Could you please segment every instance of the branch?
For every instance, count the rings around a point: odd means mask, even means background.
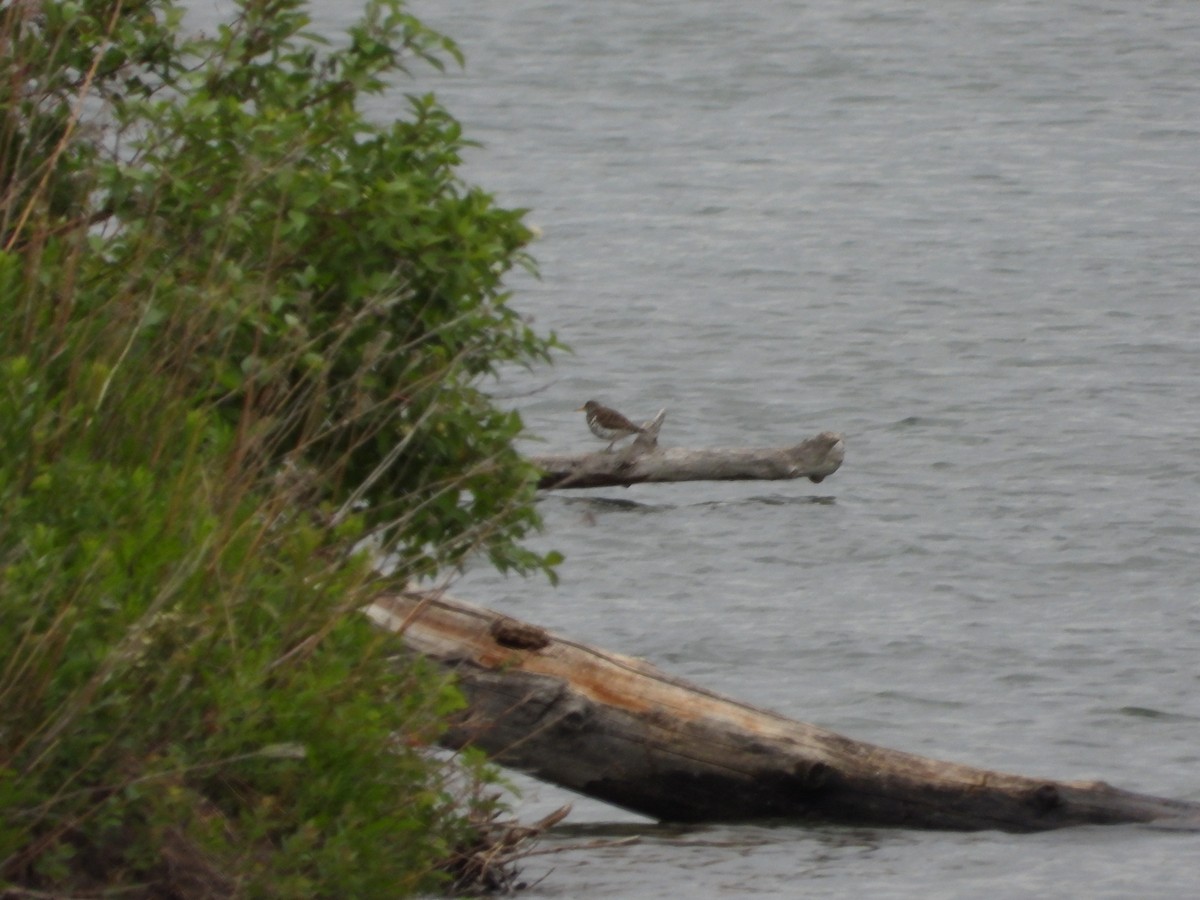
[[[806,477],[817,483],[837,471],[844,459],[844,438],[842,434],[827,431],[791,447],[779,448],[743,448],[696,450],[658,447],[657,436],[666,412],[660,412],[654,421],[646,425],[647,431],[626,448],[612,452],[601,451],[582,455],[533,457],[530,461],[544,472],[537,486],[542,489],[587,488],[653,482],[756,480],[776,480]]]

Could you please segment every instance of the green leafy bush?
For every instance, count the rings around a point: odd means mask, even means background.
[[[412,60],[457,59],[457,49],[388,1],[372,2],[339,50],[303,33],[308,20],[299,0],[244,0],[236,20],[209,39],[185,39],[168,0],[40,2],[0,10],[0,430],[0,879],[40,890],[120,890],[148,896],[398,896],[436,885],[439,864],[471,829],[461,797],[423,752],[460,696],[418,661],[397,662],[393,643],[355,611],[384,585],[361,546],[390,555],[397,580],[439,573],[482,551],[499,567],[552,574],[553,561],[520,545],[538,521],[531,505],[535,474],[512,448],[522,422],[490,402],[483,384],[502,365],[544,362],[555,342],[532,332],[510,307],[502,278],[514,265],[530,266],[521,211],[503,209],[456,174],[463,142],[458,123],[429,96],[411,97],[403,119],[379,125],[361,114],[361,95],[381,91]]]

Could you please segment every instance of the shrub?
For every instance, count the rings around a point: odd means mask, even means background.
[[[482,551],[500,568],[551,573],[557,556],[537,556],[520,541],[538,522],[531,503],[535,475],[511,447],[522,422],[492,404],[483,386],[501,365],[543,362],[556,343],[534,333],[510,308],[502,277],[515,265],[529,265],[522,211],[504,209],[456,175],[463,141],[458,123],[429,96],[410,97],[403,120],[373,124],[359,107],[414,60],[458,59],[452,42],[424,28],[393,0],[373,2],[337,50],[308,35],[300,0],[248,0],[214,38],[185,39],[169,0],[11,3],[0,18],[0,540],[0,877],[38,890],[93,890],[115,885],[150,896],[393,896],[431,888],[439,862],[471,829],[455,791],[422,752],[460,696],[418,661],[396,662],[388,638],[355,612],[384,583],[362,546],[395,562],[394,580],[439,573]]]

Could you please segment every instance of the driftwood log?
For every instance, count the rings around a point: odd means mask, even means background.
[[[543,489],[585,488],[628,485],[647,482],[672,482],[702,480],[773,480],[806,477],[817,483],[837,471],[844,459],[844,437],[839,433],[825,432],[791,447],[690,450],[675,448],[660,449],[656,440],[666,412],[661,410],[657,417],[643,426],[647,430],[623,449],[576,455],[541,456],[530,459],[543,473],[538,486]]]
[[[1087,824],[1154,822],[1177,828],[1200,829],[1200,805],[1136,794],[1094,781],[1057,781],[1012,775],[927,758],[864,743],[733,700],[670,676],[646,662],[557,637],[536,626],[436,594],[410,594],[382,596],[367,611],[379,625],[404,635],[408,647],[454,670],[470,707],[444,739],[446,746],[477,745],[499,762],[564,787],[658,819],[672,821],[728,821],[773,818],[867,825],[1024,832]]]

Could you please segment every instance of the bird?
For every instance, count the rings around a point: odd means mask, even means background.
[[[598,438],[610,441],[608,451],[619,441],[633,434],[645,433],[645,429],[635,424],[620,413],[592,399],[575,411],[584,411],[589,429]]]

